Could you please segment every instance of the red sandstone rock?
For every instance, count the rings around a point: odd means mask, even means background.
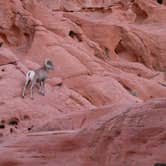
[[[52,86],[62,86],[63,82],[64,81],[60,78],[51,78],[53,79],[49,79],[47,82]]]
[[[0,49],[0,127],[0,149],[0,165],[4,166],[11,165],[30,165],[69,166],[111,166],[121,166],[154,165],[154,163],[166,163],[165,156],[165,132],[166,80],[166,37],[165,24],[166,12],[165,1],[161,4],[154,0],[137,0],[133,1],[127,0],[112,0],[108,1],[94,0],[70,0],[57,1],[49,0],[0,0],[0,42],[4,42]],[[48,73],[49,77],[46,81],[46,95],[41,97],[36,86],[34,89],[34,100],[30,100],[30,90],[28,86],[24,100],[21,96],[26,71],[38,68],[42,65],[45,58],[51,59],[55,66],[55,70]]]
[[[9,49],[1,47],[0,50],[0,65],[4,65],[14,63],[16,63],[17,59],[16,57]]]
[[[117,112],[116,108],[120,106],[110,107],[107,108],[108,113],[97,119],[86,127],[84,127],[80,130],[66,130],[47,132],[37,132],[23,136],[18,137],[5,143],[1,144],[0,163],[2,165],[8,162],[26,165],[30,164],[35,165],[65,165],[66,163],[70,166],[81,165],[79,166],[88,165],[95,165],[93,166],[102,165],[109,166],[110,164],[114,166],[121,166],[124,164],[133,166],[142,165],[153,165],[156,163],[166,163],[165,154],[166,156],[165,147],[165,121],[163,117],[165,114],[166,99],[156,99],[143,104],[129,107],[121,106],[121,112]],[[98,111],[105,111],[101,109],[96,112],[92,112],[96,115]],[[10,159],[5,155],[10,154]]]

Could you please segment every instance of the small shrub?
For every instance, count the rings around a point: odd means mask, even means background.
[[[138,97],[138,93],[135,91],[130,91],[130,94],[134,96]]]

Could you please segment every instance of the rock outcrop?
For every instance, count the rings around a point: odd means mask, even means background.
[[[0,156],[0,166],[28,165],[71,166],[85,165],[90,166],[123,166],[153,165],[157,163],[166,163],[165,155],[166,139],[165,127],[166,85],[166,33],[165,26],[166,10],[165,1],[151,0],[78,0],[62,0],[1,0],[0,5],[0,127],[0,145],[1,149]],[[24,99],[21,98],[21,93],[27,71],[40,67],[45,58],[51,59],[55,66],[55,70],[50,72],[46,85],[46,96],[41,96],[36,87],[34,91],[34,100],[30,99],[29,89]]]

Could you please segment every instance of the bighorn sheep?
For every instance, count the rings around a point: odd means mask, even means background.
[[[44,97],[45,93],[45,81],[47,78],[49,70],[53,70],[54,68],[54,66],[51,60],[45,59],[43,67],[39,68],[40,69],[32,70],[28,71],[26,75],[26,79],[24,85],[22,93],[22,97],[24,98],[26,89],[29,84],[30,83],[31,83],[30,90],[31,97],[33,100],[33,89],[35,85],[37,85],[38,82],[40,86],[39,91]]]

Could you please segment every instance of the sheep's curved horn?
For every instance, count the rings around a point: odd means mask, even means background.
[[[45,59],[44,64],[45,66],[49,68],[53,68],[53,65],[51,60],[47,59]]]

